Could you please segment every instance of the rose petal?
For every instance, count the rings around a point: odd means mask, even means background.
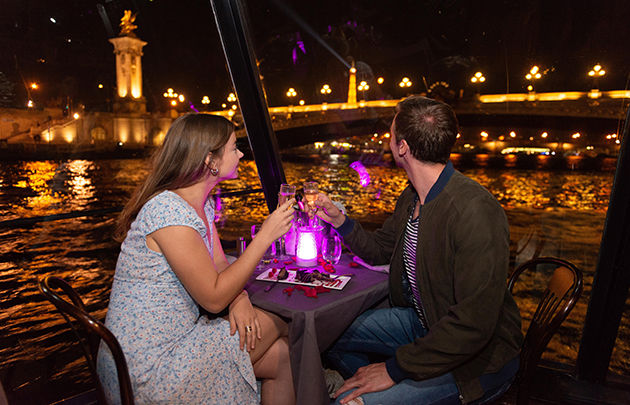
[[[359,264],[353,261],[349,263],[349,266],[355,268],[359,267]]]

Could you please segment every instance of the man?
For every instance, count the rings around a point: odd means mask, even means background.
[[[316,215],[335,226],[353,252],[373,264],[390,263],[389,291],[392,307],[367,311],[356,320],[329,351],[329,359],[348,381],[334,394],[340,404],[386,404],[481,403],[495,398],[507,390],[518,369],[520,346],[522,342],[519,311],[507,287],[509,251],[509,231],[506,216],[498,201],[483,187],[454,169],[448,158],[458,133],[456,116],[448,105],[425,97],[412,96],[399,103],[392,124],[390,146],[395,163],[406,171],[410,184],[399,197],[394,212],[376,232],[366,232],[359,223],[347,218],[324,193],[318,196]]]

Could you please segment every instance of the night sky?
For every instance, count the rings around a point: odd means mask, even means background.
[[[360,80],[384,76],[385,82],[381,87],[371,82],[370,98],[402,97],[405,93],[396,86],[404,75],[415,83],[410,92],[421,92],[436,82],[445,81],[451,89],[475,92],[468,79],[477,71],[482,71],[487,79],[480,89],[483,93],[523,92],[528,83],[523,77],[532,65],[537,64],[545,75],[535,83],[536,91],[588,90],[594,83],[586,74],[596,62],[600,62],[608,74],[599,81],[599,89],[626,89],[630,67],[630,54],[626,43],[630,37],[630,3],[626,0],[592,1],[570,0],[510,1],[417,0],[413,1],[321,0],[259,0],[245,2],[251,22],[253,40],[270,105],[287,104],[285,91],[292,86],[307,103],[321,102],[319,90],[325,82],[334,90],[327,101],[341,100],[347,95],[346,67],[282,10],[282,5],[293,10],[332,48],[344,59],[356,61]],[[148,42],[143,57],[144,93],[151,110],[167,108],[162,94],[169,86],[183,94],[199,108],[201,96],[208,95],[215,109],[224,101],[231,87],[209,0],[0,0],[0,104],[24,107],[27,96],[26,87],[32,81],[40,82],[40,89],[31,95],[39,105],[61,106],[68,98],[93,110],[105,109],[114,92],[115,81],[113,46],[106,40],[119,32],[118,24],[125,8],[137,12],[138,37]]]

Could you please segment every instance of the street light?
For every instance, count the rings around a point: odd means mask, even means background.
[[[411,87],[413,83],[412,83],[408,77],[403,77],[401,81],[398,85],[399,85],[399,87],[403,88],[407,87]]]
[[[588,77],[589,76],[593,78],[593,89],[598,89],[598,79],[606,74],[606,72],[598,62],[588,73]]]
[[[292,99],[292,98],[297,96],[297,93],[295,89],[293,88],[289,88],[286,93],[286,95],[291,101]]]
[[[328,84],[324,84],[320,90],[320,93],[324,95],[328,95],[331,94],[332,91],[329,85]]]
[[[34,82],[32,83],[31,83],[30,87],[32,88],[30,89],[37,90],[39,87],[38,83]]]
[[[528,90],[533,92],[534,90],[533,84],[535,80],[539,79],[541,78],[541,74],[538,66],[533,66],[530,70],[525,76],[526,79],[532,83],[528,86]]]
[[[202,104],[206,105],[210,104],[210,100],[208,96],[203,96],[202,100],[201,101]]]
[[[229,93],[228,98],[227,96],[227,101],[230,102],[235,102],[237,99],[234,93]]]
[[[357,89],[362,92],[363,99],[365,100],[365,91],[369,90],[370,87],[366,81],[361,81]]]
[[[377,82],[379,85],[384,83],[384,78],[382,77],[378,77],[377,80]]]
[[[483,76],[482,72],[477,72],[471,77],[470,81],[473,83],[481,83],[485,82],[486,78]]]
[[[163,93],[163,97],[167,99],[168,100],[170,100],[169,103],[172,107],[176,107],[178,103],[178,99],[182,103],[185,99],[184,95],[176,93],[172,88],[168,88],[166,92]]]

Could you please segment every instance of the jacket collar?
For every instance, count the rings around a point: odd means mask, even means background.
[[[454,168],[452,162],[449,160],[443,169],[438,178],[429,191],[426,198],[424,203],[425,205],[437,197],[442,190],[443,190],[450,179],[454,172]]]

